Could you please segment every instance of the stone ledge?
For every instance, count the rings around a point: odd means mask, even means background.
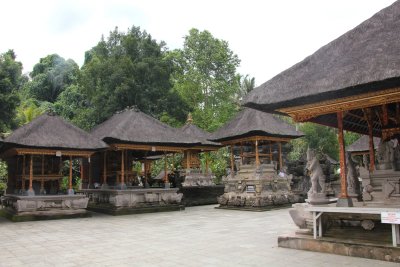
[[[281,205],[272,206],[256,207],[250,207],[242,206],[244,207],[238,206],[220,206],[214,208],[218,209],[237,210],[243,211],[247,211],[262,212],[272,210],[285,209],[291,207],[292,204],[285,204]]]
[[[0,216],[4,217],[14,222],[36,221],[41,220],[50,220],[63,219],[82,218],[91,217],[92,215],[91,213],[85,210],[62,210],[42,211],[30,212],[26,212],[22,214],[17,214],[10,211],[6,209],[0,209]]]
[[[348,256],[365,258],[393,262],[400,262],[400,247],[393,247],[389,244],[377,244],[330,238],[324,238],[315,239],[311,236],[295,234],[284,236],[278,236],[278,246],[284,248],[288,248],[334,254]]]
[[[87,209],[91,211],[107,214],[115,216],[122,215],[134,214],[149,213],[158,212],[177,211],[184,210],[186,206],[180,205],[156,206],[150,207],[143,207],[121,208],[116,208],[115,206],[109,205],[95,205],[89,204],[88,208]]]

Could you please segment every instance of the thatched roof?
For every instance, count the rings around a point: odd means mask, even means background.
[[[159,145],[165,145],[179,147],[183,147],[193,145],[200,145],[200,141],[184,134],[178,129],[169,126],[142,112],[134,109],[128,109],[115,114],[110,118],[96,127],[91,131],[92,135],[108,143],[129,143],[136,144]]]
[[[246,137],[255,136],[263,136],[280,137],[297,138],[303,136],[302,132],[296,130],[294,126],[285,122],[273,115],[252,109],[245,108],[241,111],[229,122],[212,134],[210,140],[223,142],[224,141],[233,140]]]
[[[205,131],[201,129],[192,123],[191,122],[187,122],[184,126],[179,129],[185,134],[194,138],[201,141],[201,146],[213,146],[218,147],[223,146],[219,143],[214,142],[207,140],[211,138],[211,133]]]
[[[372,17],[353,29],[323,47],[307,58],[269,80],[255,89],[245,97],[243,105],[272,113],[276,109],[313,103],[335,98],[343,97],[400,86],[400,0],[393,4],[377,13]]]
[[[347,147],[346,146],[346,151],[353,152],[368,152],[369,150],[369,136],[365,135],[363,135],[357,140],[353,143]],[[379,146],[380,142],[380,138],[376,137],[374,137],[373,140],[374,144],[374,148],[377,149]]]
[[[33,120],[29,123],[17,129],[3,141],[7,147],[16,146],[39,148],[49,148],[75,150],[96,150],[105,148],[108,146],[104,142],[92,136],[88,133],[57,116],[47,114],[43,114]]]

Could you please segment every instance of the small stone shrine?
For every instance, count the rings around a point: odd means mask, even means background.
[[[225,187],[225,193],[217,199],[221,208],[228,208],[250,210],[265,210],[275,206],[286,205],[297,202],[301,199],[291,192],[291,175],[287,175],[285,171],[282,144],[287,142],[294,138],[302,137],[302,133],[294,129],[294,127],[269,114],[250,109],[244,109],[233,119],[213,134],[211,140],[218,141],[225,145],[230,146],[231,156],[231,164],[230,172],[223,180]]]

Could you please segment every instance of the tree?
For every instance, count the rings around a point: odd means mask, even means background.
[[[13,50],[10,50],[5,53],[0,54],[0,133],[8,130],[13,127],[13,120],[15,116],[16,108],[19,102],[19,99],[16,92],[20,89],[22,81],[22,63],[16,61],[16,56]]]
[[[173,51],[168,56],[173,59],[177,67],[173,75],[174,88],[180,95],[192,110],[193,118],[201,128],[208,130],[214,130],[231,118],[237,110],[235,98],[239,93],[239,75],[235,72],[240,63],[238,56],[231,51],[227,42],[213,37],[210,32],[206,31],[202,32],[196,29],[190,29],[189,35],[185,36],[183,48]]]
[[[242,76],[240,82],[240,98],[242,98],[251,91],[255,88],[255,79],[254,77],[250,78],[249,75],[245,75],[247,76]]]
[[[129,106],[136,106],[142,111],[159,118],[164,113],[181,121],[185,120],[186,113],[184,109],[188,109],[179,96],[172,89],[170,78],[173,67],[172,61],[165,57],[166,53],[165,43],[156,41],[145,31],[141,31],[139,27],[132,27],[125,33],[118,31],[118,28],[111,32],[106,41],[103,37],[99,43],[85,54],[85,60],[82,70],[80,83],[83,92],[89,101],[85,116],[87,120],[95,124],[102,122],[116,112]]]
[[[30,74],[32,80],[26,84],[25,89],[28,95],[40,101],[46,101],[51,103],[55,102],[58,96],[69,86],[76,83],[79,75],[79,66],[71,59],[66,60],[55,53],[42,58],[34,67],[33,70]]]

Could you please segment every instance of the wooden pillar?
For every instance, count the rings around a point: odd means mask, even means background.
[[[26,157],[27,156],[23,155],[23,159],[22,174],[22,180],[21,178],[22,182],[21,187],[22,191],[25,191],[25,180],[26,176],[25,178],[26,174]]]
[[[33,191],[33,155],[30,155],[30,163],[29,178],[29,191]]]
[[[269,146],[269,150],[270,160],[271,165],[273,160],[272,151],[272,141],[270,141]]]
[[[240,150],[241,164],[243,164],[243,142],[241,142],[240,145]]]
[[[278,142],[279,152],[279,169],[282,170],[283,166],[282,150],[282,146],[281,142]]]
[[[107,151],[105,151],[103,155],[103,184],[107,184],[107,162],[106,158],[107,154]]]
[[[41,169],[41,173],[42,177],[41,180],[41,184],[40,193],[44,193],[44,160],[45,158],[43,154],[42,156]]]
[[[88,161],[89,174],[88,177],[89,175],[88,180],[88,188],[90,188],[90,186],[92,183],[92,174],[91,163],[91,159],[89,156]]]
[[[169,183],[168,177],[168,173],[167,158],[166,152],[164,152],[164,164],[165,162],[164,167],[164,181],[165,183]]]
[[[387,104],[383,104],[385,105],[382,105],[382,110],[383,112],[382,116],[383,122],[383,126],[387,126],[388,124],[388,111]]]
[[[231,157],[230,156],[231,162],[231,177],[235,176],[234,175],[234,154],[233,147],[235,146],[231,145],[230,147]]]
[[[259,156],[258,145],[258,139],[256,139],[255,142],[255,155],[256,167],[258,168],[260,164]]]
[[[209,173],[209,152],[205,152],[205,159],[206,169],[205,174],[208,175]]]
[[[80,170],[81,168],[80,177],[80,186],[82,186],[84,177],[84,169],[83,162],[83,158],[81,158],[80,161]],[[79,189],[83,189],[81,188],[83,187],[79,188]]]
[[[343,112],[338,112],[337,114],[338,128],[338,133],[339,149],[340,167],[341,187],[341,198],[348,198],[347,188],[346,169],[345,147],[344,143],[343,124]]]
[[[69,165],[69,190],[72,190],[72,156],[70,156]]]
[[[125,162],[124,157],[124,150],[121,150],[121,158],[122,156],[121,161],[121,178],[120,182],[122,186],[123,185],[125,181],[124,178],[125,180],[125,171],[124,160]]]
[[[186,153],[186,169],[189,170],[190,168],[190,150],[188,150],[184,153]]]
[[[373,123],[372,112],[370,108],[368,108],[363,110],[365,119],[367,122],[368,127],[369,145],[369,157],[370,161],[369,168],[370,172],[373,172],[375,169],[375,151],[373,139]]]

